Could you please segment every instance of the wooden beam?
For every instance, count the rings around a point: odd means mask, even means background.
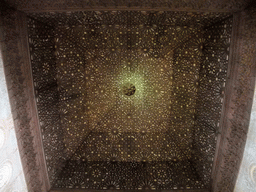
[[[175,0],[160,1],[150,0],[141,1],[135,0],[108,0],[102,1],[88,0],[84,1],[78,0],[62,0],[54,1],[32,0],[7,0],[8,3],[19,10],[29,13],[30,12],[39,12],[78,11],[100,11],[109,10],[107,11],[116,10],[126,10],[133,11],[137,10],[152,11],[178,11],[201,12],[234,12],[243,10],[248,4],[251,0],[230,0],[226,1],[220,0],[216,0],[211,2],[199,0],[189,0],[185,1]]]
[[[99,190],[83,189],[51,189],[50,192],[63,192],[61,191],[66,192],[64,191],[73,192],[126,192],[130,190],[110,190],[112,189],[106,190]],[[183,190],[138,190],[136,191],[147,192],[211,192],[207,189],[199,189],[195,190],[191,189],[185,189]]]

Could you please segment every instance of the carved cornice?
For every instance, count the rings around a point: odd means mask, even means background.
[[[232,12],[241,10],[245,8],[251,0],[230,0],[226,1],[220,0],[207,0],[209,1],[201,0],[165,0],[167,1],[161,0],[156,1],[154,0],[147,0],[143,1],[131,0],[86,0],[83,1],[79,0],[60,0],[56,1],[42,0],[7,0],[8,3],[13,6],[20,10],[27,12],[41,12],[64,11],[70,11],[93,10],[144,10],[181,11],[219,12]]]
[[[213,171],[213,191],[220,192],[224,191],[227,192],[233,192],[239,170],[240,165],[243,155],[249,124],[255,84],[255,68],[256,30],[256,22],[255,24],[256,12],[254,8],[250,9],[234,15],[234,21],[235,25],[233,31],[232,43],[230,56],[231,58],[228,77],[227,86],[221,123],[221,134],[218,141],[219,145],[218,151],[216,153],[216,159]]]
[[[7,85],[14,122],[17,140],[23,168],[28,189],[28,191],[38,192],[43,191],[47,191],[49,188],[45,163],[44,160],[42,147],[39,128],[38,125],[37,115],[33,91],[32,79],[28,49],[26,25],[26,14],[11,10],[5,10],[5,13],[0,15],[2,22],[0,27],[1,47],[6,78]]]

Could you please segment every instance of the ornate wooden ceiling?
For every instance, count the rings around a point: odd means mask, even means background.
[[[174,191],[233,191],[245,143],[255,79],[255,17],[255,7],[251,6],[245,10],[247,1],[196,1],[149,2],[144,3],[104,1],[68,1],[40,1],[36,0],[26,1],[7,0],[11,4],[1,6],[0,35],[6,76],[22,162],[29,190],[36,191],[75,191],[102,189],[153,189]],[[132,96],[124,95],[124,86],[137,89]],[[59,13],[36,13],[28,14],[12,9],[9,5],[13,6],[22,11],[31,12],[40,12],[59,11]],[[145,123],[144,128],[138,123],[138,119]],[[122,121],[107,121],[119,117]],[[31,70],[35,82],[32,84]],[[115,125],[121,125],[115,129],[110,129]],[[144,155],[144,151],[154,153]],[[80,120],[84,115],[86,121]],[[83,130],[86,126],[90,131]],[[83,12],[73,12],[79,9]],[[135,12],[131,10],[145,10]],[[123,14],[127,17],[118,17]],[[90,12],[84,10],[96,10]]]
[[[30,14],[28,26],[31,60],[39,118],[42,134],[45,154],[51,185],[57,188],[118,189],[204,189],[209,187],[214,156],[227,72],[228,59],[232,25],[232,17],[226,13],[153,12],[143,11],[95,11],[87,12]],[[137,91],[127,97],[123,90],[127,84]]]

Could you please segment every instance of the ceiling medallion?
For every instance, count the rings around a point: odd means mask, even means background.
[[[128,96],[130,96],[134,95],[136,90],[135,86],[131,83],[126,83],[123,87],[123,93]]]

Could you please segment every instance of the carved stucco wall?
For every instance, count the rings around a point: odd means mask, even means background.
[[[255,192],[256,190],[256,95],[254,91],[254,98],[251,115],[249,129],[247,136],[247,139],[244,154],[241,165],[236,185],[234,192]]]
[[[18,149],[16,136],[14,126],[7,90],[5,78],[4,74],[2,58],[0,52],[0,192],[23,192],[27,191],[24,175],[21,163],[19,151]]]

